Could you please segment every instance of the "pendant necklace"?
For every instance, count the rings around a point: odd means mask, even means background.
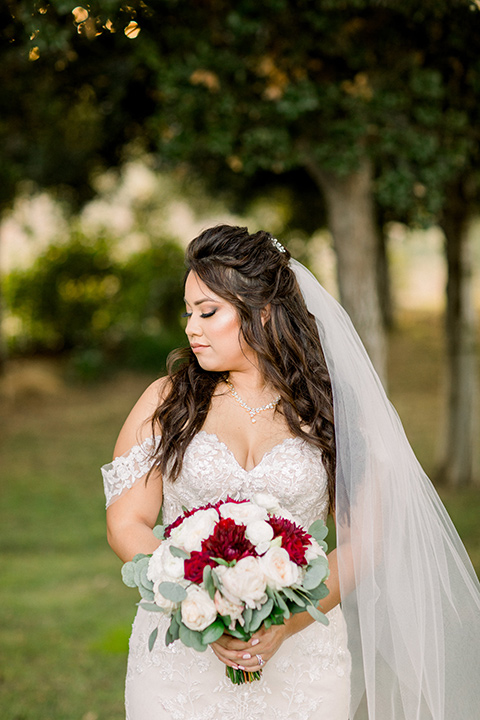
[[[281,399],[279,394],[274,400],[263,406],[254,408],[248,406],[246,402],[241,398],[235,389],[232,383],[227,379],[225,379],[225,383],[226,383],[229,389],[230,393],[237,402],[249,413],[252,424],[256,422],[256,415],[268,409],[274,409]]]

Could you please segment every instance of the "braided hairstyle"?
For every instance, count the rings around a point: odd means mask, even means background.
[[[289,265],[290,254],[279,250],[269,233],[262,231],[252,234],[245,228],[220,225],[204,231],[189,244],[186,253],[187,274],[192,271],[215,293],[233,305],[238,313],[241,337],[255,352],[262,377],[274,388],[281,398],[276,410],[282,412],[293,436],[301,437],[321,450],[323,463],[327,473],[330,510],[334,510],[335,490],[335,438],[331,384],[314,317],[309,313],[293,272]],[[155,458],[155,467],[166,477],[173,480],[180,474],[185,451],[194,436],[203,427],[216,386],[225,378],[225,373],[208,371],[202,368],[189,347],[170,353],[167,364],[169,383],[166,395],[153,415],[152,422],[153,431],[160,429],[161,437]],[[268,305],[269,311],[266,321],[264,310]]]

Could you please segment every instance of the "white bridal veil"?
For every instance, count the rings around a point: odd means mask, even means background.
[[[295,260],[290,260],[309,310],[316,319],[333,387],[337,456],[337,544],[343,609],[347,622],[353,669],[352,679],[351,720],[472,720],[480,717],[480,586],[465,549],[438,495],[419,464],[408,442],[397,414],[388,399],[347,313],[321,286],[310,272]]]

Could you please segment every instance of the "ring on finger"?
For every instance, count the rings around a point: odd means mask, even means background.
[[[266,664],[266,662],[263,658],[261,654],[256,654],[256,656],[259,666],[262,667]]]

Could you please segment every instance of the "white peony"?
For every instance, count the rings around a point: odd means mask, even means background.
[[[274,534],[273,529],[269,523],[264,520],[257,520],[247,524],[245,534],[247,538],[253,545],[257,546],[261,544],[268,543],[273,539]]]
[[[183,520],[181,524],[172,530],[170,537],[172,544],[183,549],[187,552],[200,551],[202,541],[211,535],[219,518],[218,512],[213,507],[205,510],[200,510]]]
[[[310,541],[310,545],[305,549],[305,557],[308,564],[314,559],[318,557],[326,557],[326,553],[316,540],[312,537]]]
[[[148,566],[147,573],[147,578],[153,582],[158,581],[167,581],[176,582],[184,577],[184,560],[173,556],[170,549],[173,543],[169,540],[164,540],[151,556]]]
[[[253,497],[253,502],[259,506],[265,508],[268,513],[276,515],[280,510],[280,505],[276,497],[268,493],[256,493]]]
[[[214,598],[214,604],[219,614],[223,616],[229,616],[233,622],[241,617],[245,606],[241,603],[235,603],[229,600],[225,597],[217,590],[216,590]],[[242,626],[243,622],[241,622]]]
[[[290,586],[298,582],[300,578],[299,566],[295,563],[291,561],[288,552],[283,548],[275,546],[269,549],[266,554],[259,559],[260,564],[267,581],[267,585],[274,590],[278,590],[284,587]]]
[[[201,631],[208,627],[217,617],[217,610],[215,605],[208,593],[197,585],[192,584],[186,589],[187,597],[182,601],[181,608],[181,614],[183,623],[190,629],[196,631]]]
[[[216,567],[214,571],[222,584],[222,594],[233,603],[245,603],[248,607],[253,608],[264,603],[267,597],[265,592],[266,584],[266,579],[259,563],[259,559],[251,556],[248,556],[238,561],[233,567],[221,566]]]
[[[220,506],[219,511],[223,518],[231,518],[238,524],[242,524],[246,525],[252,522],[260,520],[266,520],[268,516],[266,509],[249,501],[240,503],[228,502]]]

